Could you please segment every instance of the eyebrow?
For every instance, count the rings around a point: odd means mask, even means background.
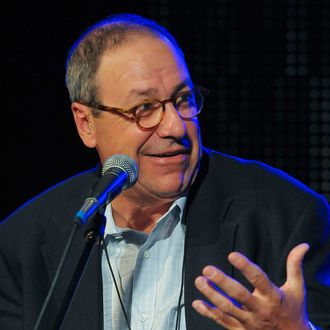
[[[129,94],[129,95],[141,97],[141,96],[148,97],[153,97],[157,94],[158,90],[157,88],[149,88],[147,89],[132,89]],[[172,97],[179,93],[183,88],[188,87],[192,87],[193,84],[189,78],[187,78],[176,86],[173,91],[171,95],[171,97]]]

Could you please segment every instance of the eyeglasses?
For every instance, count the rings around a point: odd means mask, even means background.
[[[162,120],[165,109],[166,103],[172,103],[177,111],[180,117],[184,119],[192,119],[200,113],[202,109],[204,97],[203,94],[207,94],[209,92],[206,88],[200,87],[196,87],[191,90],[179,93],[175,97],[163,100],[164,101],[154,100],[146,100],[142,103],[135,106],[129,109],[124,109],[107,106],[96,103],[87,104],[82,102],[78,102],[102,111],[119,113],[123,115],[127,118],[133,120],[140,128],[145,130],[152,129],[158,126]]]

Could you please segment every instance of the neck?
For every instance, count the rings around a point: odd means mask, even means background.
[[[114,220],[117,226],[127,228],[129,228],[145,232],[146,233],[150,233],[154,227],[158,219],[168,211],[174,200],[168,200],[150,205],[140,205],[128,199],[122,198],[118,198],[112,202],[112,212]]]

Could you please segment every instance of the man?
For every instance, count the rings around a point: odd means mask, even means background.
[[[78,132],[85,146],[97,149],[102,166],[111,155],[124,154],[135,160],[139,169],[139,176],[135,185],[115,198],[105,209],[106,224],[103,243],[95,247],[63,322],[62,329],[310,329],[314,326],[330,329],[329,210],[324,199],[287,175],[260,163],[234,158],[202,147],[198,118],[203,102],[203,90],[193,84],[181,50],[172,36],[156,23],[135,15],[118,15],[105,20],[90,28],[71,49],[67,65],[67,85],[72,103],[72,111]],[[14,213],[1,225],[0,258],[0,329],[29,329],[34,326],[53,279],[72,225],[72,219],[101,176],[99,167],[74,177],[50,189]],[[83,225],[75,237],[45,315],[46,322],[52,322],[66,291],[84,245]]]

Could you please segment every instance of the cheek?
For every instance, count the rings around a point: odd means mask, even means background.
[[[187,123],[187,134],[191,142],[192,148],[192,157],[197,158],[201,156],[202,141],[201,140],[201,133],[199,123],[197,119],[193,119],[188,125]]]
[[[198,170],[198,165],[200,160],[202,156],[202,148],[201,133],[199,123],[197,119],[194,119],[193,121],[189,123],[191,125],[187,126],[187,133],[191,142],[192,149],[189,162],[188,169],[185,174],[185,181],[194,181],[196,175]]]
[[[110,121],[110,120],[100,122],[96,127],[96,147],[99,154],[102,160],[104,160],[112,155],[117,154],[123,154],[127,155],[131,157],[139,164],[138,153],[139,149],[145,144],[151,134],[144,132],[137,128],[135,124],[123,120],[119,121],[116,117],[117,120]]]

